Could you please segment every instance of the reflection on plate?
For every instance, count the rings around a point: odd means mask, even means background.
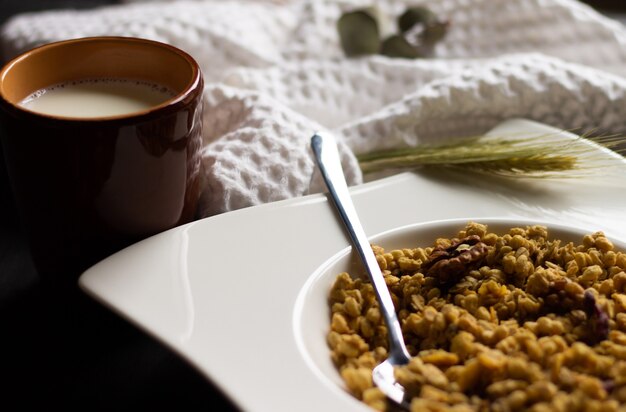
[[[323,294],[320,275],[331,258],[349,254],[349,242],[324,195],[314,195],[241,210],[205,219],[165,232],[125,249],[88,270],[80,279],[80,285],[89,294],[169,346],[196,367],[244,410],[300,411],[337,410],[369,410],[339,387],[337,376],[321,360],[327,308],[312,307],[311,296]],[[609,237],[626,239],[626,176],[624,159],[605,151],[607,162],[617,166],[606,168],[607,176],[555,180],[498,178],[449,170],[427,169],[375,181],[352,189],[354,201],[367,233],[374,235],[410,225],[452,219],[485,221],[490,218],[515,218],[576,227],[584,231],[603,230]],[[529,121],[511,120],[494,129],[494,133],[560,133],[554,129]],[[589,150],[601,150],[590,143]]]

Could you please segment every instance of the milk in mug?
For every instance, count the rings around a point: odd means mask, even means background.
[[[29,110],[47,115],[78,118],[96,118],[126,115],[143,111],[159,105],[176,95],[172,91],[163,86],[143,81],[124,79],[89,79],[72,81],[50,86],[35,92],[21,101],[19,105]]]

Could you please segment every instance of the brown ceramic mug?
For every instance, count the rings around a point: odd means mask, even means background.
[[[48,44],[29,51],[9,62],[0,73],[1,135],[7,169],[17,206],[22,218],[38,272],[46,279],[74,281],[81,272],[103,258],[138,240],[192,220],[195,216],[200,188],[201,115],[203,82],[200,69],[191,56],[169,45],[137,38],[99,37],[71,40]],[[26,109],[18,103],[40,89],[77,80],[98,78],[139,80],[168,87],[174,96],[155,106],[141,111],[112,116],[83,118],[44,114]]]

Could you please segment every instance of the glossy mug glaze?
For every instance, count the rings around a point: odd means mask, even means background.
[[[74,281],[83,270],[105,257],[138,240],[192,220],[195,216],[200,189],[201,162],[202,96],[203,82],[201,72],[193,58],[183,51],[165,44],[137,38],[99,37],[71,40],[48,44],[24,53],[8,63],[0,73],[1,138],[9,177],[38,271],[45,279]],[[172,90],[175,96],[147,110],[114,116],[85,118],[41,114],[21,107],[18,103],[36,91],[52,85],[76,80],[98,78],[136,79],[162,85]]]

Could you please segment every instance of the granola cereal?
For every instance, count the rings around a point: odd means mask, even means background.
[[[413,357],[408,365],[396,368],[396,376],[412,398],[411,411],[626,411],[626,254],[617,250],[602,232],[585,235],[580,245],[549,238],[547,228],[540,226],[518,227],[501,236],[490,232],[485,225],[471,222],[453,239],[437,239],[432,247],[407,248],[387,252],[379,246],[372,246],[395,305],[408,349]],[[342,272],[337,278],[330,293],[331,325],[327,338],[332,358],[351,393],[377,410],[385,410],[388,406],[385,396],[374,386],[371,377],[372,369],[387,357],[387,334],[371,284]]]

